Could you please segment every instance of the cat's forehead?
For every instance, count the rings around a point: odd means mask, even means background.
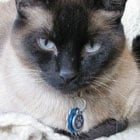
[[[126,2],[128,0],[16,0],[16,4],[18,5],[18,8],[29,6],[41,6],[41,4],[44,8],[46,4],[47,7],[54,7],[53,11],[54,10],[61,8],[61,6],[70,5],[80,5],[81,7],[90,8],[94,8],[99,9],[97,8],[101,9],[100,8],[108,10],[123,10]]]
[[[26,18],[28,22],[26,22],[26,27],[31,29],[32,28],[36,28],[47,27],[50,31],[53,25],[54,19],[57,18],[59,12],[63,10],[63,12],[66,12],[63,15],[67,14],[69,12],[76,12],[77,8],[82,8],[84,12],[85,9],[83,9],[84,7],[84,0],[48,0],[44,1],[40,0],[20,0],[23,2],[17,7],[19,7],[23,8],[18,11],[22,11],[22,14],[28,17],[26,17]]]
[[[80,4],[86,1],[89,1],[87,0],[58,0],[54,2],[63,3],[74,3],[72,2],[76,3],[79,3]]]
[[[60,6],[56,8],[60,8],[62,6],[67,5],[76,4],[81,6],[85,6],[88,1],[92,1],[90,0],[54,0],[50,1],[48,0],[48,4],[47,2],[48,6],[50,3],[51,6],[55,6],[53,5],[58,6]]]
[[[54,5],[55,9],[60,8],[61,8],[61,6],[69,5],[73,4],[72,5],[74,4],[82,6],[86,8],[90,8],[93,9],[91,8],[99,9],[97,8],[101,9],[100,8],[108,10],[124,10],[125,4],[127,0],[46,0],[46,4],[47,4],[53,7]]]
[[[88,30],[89,32],[100,31],[108,30],[112,28],[112,24],[120,14],[122,12],[118,11],[110,10],[106,10],[102,7],[100,6],[104,6],[102,4],[108,1],[110,2],[115,0],[112,0],[84,0],[36,0],[21,0],[23,2],[18,7],[23,9],[18,10],[23,12],[20,13],[25,15],[23,16],[26,16],[26,24],[25,33],[26,33],[32,29],[32,30],[44,28],[50,31],[53,30],[57,30],[62,28],[60,27],[66,27],[61,30],[67,29],[67,26],[69,26],[69,30],[73,30],[77,27],[85,28],[86,27],[83,27],[88,25]],[[121,1],[125,1],[123,0],[117,0],[117,2]],[[82,27],[80,23],[80,21],[83,25]],[[58,26],[54,26],[54,24],[56,25]],[[19,1],[21,1],[20,0],[16,0]],[[95,5],[95,10],[94,8]],[[22,33],[23,35],[23,30]]]

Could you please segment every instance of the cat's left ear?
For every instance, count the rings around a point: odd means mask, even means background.
[[[125,7],[127,0],[101,0],[105,2],[103,2],[104,4],[104,6],[107,11],[113,11],[114,13],[115,18],[113,18],[114,22],[117,24],[121,23],[121,21],[125,8]]]
[[[118,11],[123,12],[125,8],[125,3],[126,5],[127,0],[103,0],[104,5],[107,10],[112,11]]]

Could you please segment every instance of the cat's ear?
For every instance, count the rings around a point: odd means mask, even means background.
[[[123,12],[125,8],[125,3],[126,5],[127,0],[102,0],[104,6],[106,10],[113,11],[119,11]]]
[[[105,10],[109,11],[113,11],[114,13],[114,18],[111,20],[114,20],[114,23],[119,24],[121,23],[121,21],[124,11],[127,0],[102,0],[103,4],[104,4]]]
[[[28,8],[32,5],[33,5],[33,4],[35,0],[15,0],[16,4],[17,12],[20,17],[24,17],[25,19],[26,15],[26,12]]]
[[[32,6],[32,4],[34,0],[15,0],[16,4],[17,11],[21,11],[25,9],[23,8],[29,7],[31,4]]]
[[[15,0],[16,4],[17,11],[19,15],[26,16],[26,14],[30,8],[31,8],[38,6],[42,6],[40,5],[45,6],[46,6],[50,4],[51,3],[53,3],[51,2],[55,0]]]

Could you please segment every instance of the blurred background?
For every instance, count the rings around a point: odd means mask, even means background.
[[[138,35],[140,35],[140,0],[127,0],[127,2],[123,18],[122,17],[122,22],[124,26],[126,36],[127,40],[127,42],[130,49],[131,47],[131,46],[133,39],[134,38]]]

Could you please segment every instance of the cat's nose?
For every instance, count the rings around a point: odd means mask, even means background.
[[[75,74],[77,73],[73,71],[63,70],[59,72],[61,73],[59,74],[62,79],[66,82],[69,82],[75,78],[77,74]]]

